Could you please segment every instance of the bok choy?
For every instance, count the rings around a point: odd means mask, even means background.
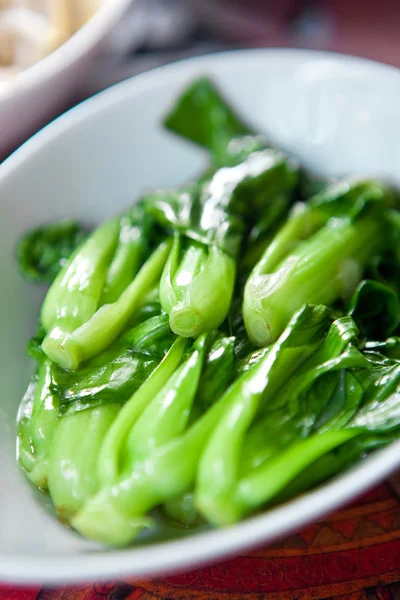
[[[148,191],[132,206],[90,229],[70,220],[43,226],[25,234],[17,247],[19,270],[28,280],[50,284],[42,306],[35,336],[28,342],[28,353],[36,364],[18,413],[18,462],[32,483],[51,496],[58,518],[88,538],[110,546],[126,547],[145,529],[157,529],[159,516],[183,527],[231,525],[250,514],[291,499],[340,473],[400,437],[400,219],[398,193],[385,183],[368,177],[328,181],[309,175],[296,160],[270,144],[229,105],[210,79],[203,77],[187,86],[163,120],[167,130],[208,151],[209,163],[196,180],[174,189]]]

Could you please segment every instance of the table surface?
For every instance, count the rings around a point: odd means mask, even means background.
[[[369,492],[354,504],[310,526],[289,538],[262,549],[240,555],[228,561],[199,570],[148,581],[123,581],[72,588],[63,587],[56,589],[43,588],[19,589],[0,585],[0,600],[250,600],[320,600],[325,599],[346,600],[400,600],[400,474],[390,481]]]

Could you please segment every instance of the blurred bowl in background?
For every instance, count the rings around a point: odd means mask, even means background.
[[[378,2],[365,2],[365,0],[191,0],[191,4],[199,20],[205,28],[235,45],[239,44],[252,47],[288,47],[326,50],[356,55],[387,63],[400,68],[400,42],[398,33],[400,26],[400,15],[398,0],[382,0]]]
[[[67,41],[53,52],[40,61],[19,74],[2,89],[0,95],[0,129],[2,133],[0,143],[0,161],[4,159],[10,152],[42,126],[70,106],[73,101],[80,99],[79,95],[84,82],[90,75],[91,60],[101,51],[102,45],[111,31],[121,20],[134,0],[104,0],[95,15]]]
[[[192,6],[198,18],[205,26],[217,36],[222,36],[228,40],[239,43],[243,42],[247,45],[251,43],[256,44],[263,43],[271,47],[276,47],[289,44],[286,33],[287,18],[293,10],[293,6],[297,6],[297,0],[192,0]]]

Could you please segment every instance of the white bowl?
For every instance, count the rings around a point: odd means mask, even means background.
[[[1,386],[0,423],[0,580],[23,583],[59,583],[151,575],[195,566],[283,536],[347,502],[400,467],[400,442],[370,457],[355,469],[297,500],[226,529],[209,531],[165,541],[148,541],[123,551],[107,551],[85,540],[56,522],[47,507],[49,503],[27,483],[15,463],[15,418],[19,401],[26,385],[31,367],[25,353],[25,343],[35,328],[42,291],[23,282],[18,275],[14,258],[15,241],[26,229],[52,219],[70,216],[90,222],[97,221],[131,203],[145,187],[178,185],[197,173],[204,160],[203,153],[164,131],[160,124],[163,115],[180,89],[198,74],[211,74],[241,112],[282,147],[298,155],[304,163],[327,175],[369,172],[388,177],[400,185],[400,113],[398,109],[400,94],[400,73],[395,69],[356,58],[304,51],[253,50],[226,53],[189,60],[144,74],[111,89],[64,115],[29,141],[0,167],[0,270],[2,286],[0,297],[1,330],[0,343]]]
[[[76,97],[85,78],[90,75],[91,61],[100,47],[101,43],[120,20],[131,4],[133,0],[104,0],[100,8],[91,20],[54,52],[36,64],[24,71],[1,90],[0,97],[0,160],[52,118],[67,108],[69,103]]]

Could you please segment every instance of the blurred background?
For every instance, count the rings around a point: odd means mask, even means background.
[[[190,56],[243,47],[289,47],[327,50],[353,54],[400,66],[400,0],[254,0],[0,0],[0,127],[2,134],[0,141],[0,160],[43,125],[68,108],[114,83],[157,66]]]
[[[114,33],[108,56],[102,56],[87,84],[86,93],[90,93],[109,84],[149,68],[188,56],[240,47],[294,47],[336,51],[358,55],[400,66],[400,0],[288,0],[135,0],[129,15]]]

